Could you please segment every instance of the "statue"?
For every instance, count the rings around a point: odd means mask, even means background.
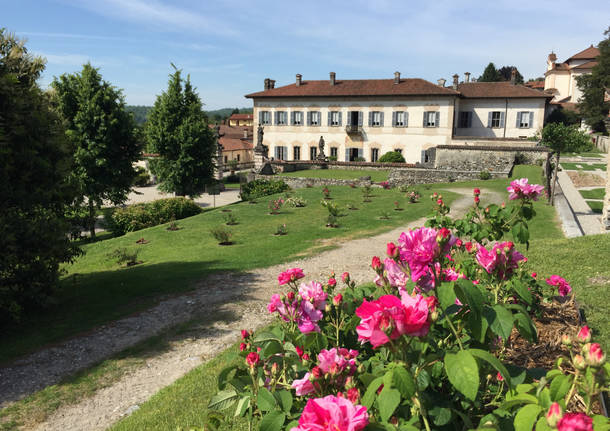
[[[262,152],[264,150],[263,141],[263,134],[264,136],[263,128],[260,124],[257,129],[257,141],[256,148],[255,148],[258,152]]]
[[[325,142],[323,136],[321,136],[318,144],[319,152],[316,158],[316,159],[321,160],[326,160],[326,157],[324,151]]]

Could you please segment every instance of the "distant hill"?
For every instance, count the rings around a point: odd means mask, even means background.
[[[227,118],[231,115],[233,111],[237,110],[241,113],[251,113],[253,112],[252,108],[222,108],[222,109],[206,111],[209,119],[214,122],[220,122]],[[127,105],[126,110],[133,113],[136,124],[141,125],[145,123],[152,108],[151,106],[131,105]]]

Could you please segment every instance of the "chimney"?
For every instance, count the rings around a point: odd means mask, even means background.
[[[273,80],[270,79],[269,84],[269,89],[274,89],[275,83],[277,81]]]
[[[452,88],[455,90],[457,90],[459,81],[459,76],[458,74],[454,74],[453,77],[453,81]]]
[[[445,87],[446,79],[442,78],[440,79],[438,79],[437,82],[440,87]]]
[[[552,52],[548,55],[548,61],[552,63],[555,63],[557,59],[556,53]]]
[[[553,52],[552,52],[548,55],[547,64],[547,71],[554,69],[557,58],[556,54]]]
[[[394,84],[399,84],[400,82],[400,72],[396,71],[395,73],[394,71]]]
[[[467,83],[470,82],[470,74],[472,73],[468,72],[465,72],[464,74],[465,78],[465,82]]]
[[[335,72],[330,72],[330,85],[333,86],[335,85],[336,76]]]
[[[296,74],[296,85],[297,87],[301,85],[302,79],[302,75],[300,74]]]
[[[264,89],[265,91],[270,89],[270,80],[269,78],[265,78],[264,81]]]
[[[248,138],[248,130],[246,129],[244,129],[243,134],[243,138],[246,139]]]
[[[512,85],[515,85],[516,83],[516,74],[517,72],[515,68],[512,68],[511,73],[511,79],[510,81]]]

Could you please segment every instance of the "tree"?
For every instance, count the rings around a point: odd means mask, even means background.
[[[239,108],[235,108],[231,111],[231,115],[235,114],[239,114],[240,112]]]
[[[513,68],[516,72],[516,78],[515,83],[518,84],[522,84],[524,83],[524,79],[516,67],[512,66],[504,66],[497,70],[499,76],[499,80],[502,81],[511,81],[512,72]]]
[[[190,82],[190,76],[183,80],[180,70],[176,69],[170,76],[167,90],[157,97],[145,128],[145,132],[150,151],[159,154],[158,158],[151,160],[150,169],[157,177],[160,189],[166,192],[172,192],[179,196],[187,196],[194,197],[200,195],[213,178],[217,148],[215,133],[209,126],[207,117],[202,108],[202,103]]]
[[[590,137],[575,126],[569,126],[562,123],[548,123],[542,130],[540,140],[540,144],[551,148],[556,154],[556,160],[551,187],[550,196],[551,203],[553,203],[557,173],[560,162],[560,154],[567,151],[574,152],[578,152],[590,150],[593,146]]]
[[[610,88],[610,27],[603,33],[606,37],[598,46],[600,54],[597,60],[597,64],[592,69],[592,73],[579,76],[576,78],[578,86],[582,93],[582,97],[579,99],[578,110],[582,115],[586,124],[590,126],[595,132],[607,133],[605,120],[607,120],[610,109],[610,101],[605,100],[606,91]]]
[[[79,191],[81,198],[77,205],[86,205],[87,211],[86,224],[93,239],[95,236],[96,210],[100,208],[105,201],[116,205],[121,204],[126,200],[134,179],[137,174],[133,166],[141,154],[141,149],[136,137],[135,125],[131,114],[126,111],[122,92],[103,80],[98,70],[87,63],[80,73],[66,74],[54,79],[52,86],[56,92],[58,109],[64,119],[68,137],[75,147],[74,157],[75,161],[72,179]]]
[[[48,95],[43,92],[36,83],[44,69],[44,59],[30,55],[23,41],[0,29],[0,199],[0,281],[0,323],[18,319],[21,314],[31,308],[43,305],[53,292],[58,280],[60,264],[71,260],[79,250],[70,243],[66,234],[68,226],[64,216],[65,208],[74,199],[75,194],[68,181],[72,160],[72,152],[64,133],[60,119],[50,105]]]
[[[405,163],[405,160],[403,156],[400,152],[396,151],[392,151],[384,154],[379,158],[379,162],[382,163]]]
[[[478,78],[478,82],[495,82],[500,81],[500,77],[498,71],[497,71],[493,62],[490,62],[485,69],[482,75]]]

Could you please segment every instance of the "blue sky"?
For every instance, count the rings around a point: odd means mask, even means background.
[[[207,109],[252,105],[243,95],[263,89],[264,77],[275,79],[278,85],[292,83],[297,72],[305,79],[327,79],[330,71],[337,72],[337,79],[392,78],[396,69],[405,77],[418,77],[432,81],[444,77],[449,81],[454,73],[470,72],[478,77],[490,60],[498,66],[515,64],[526,79],[543,75],[547,54],[553,49],[561,60],[603,39],[603,32],[610,24],[610,7],[607,1],[455,1],[430,0],[426,1],[394,0],[307,1],[137,0],[0,0],[0,25],[26,39],[30,51],[48,58],[47,68],[40,84],[46,86],[55,76],[78,71],[87,60],[100,69],[104,78],[124,91],[127,103],[151,105],[166,85],[171,62],[190,75]]]

